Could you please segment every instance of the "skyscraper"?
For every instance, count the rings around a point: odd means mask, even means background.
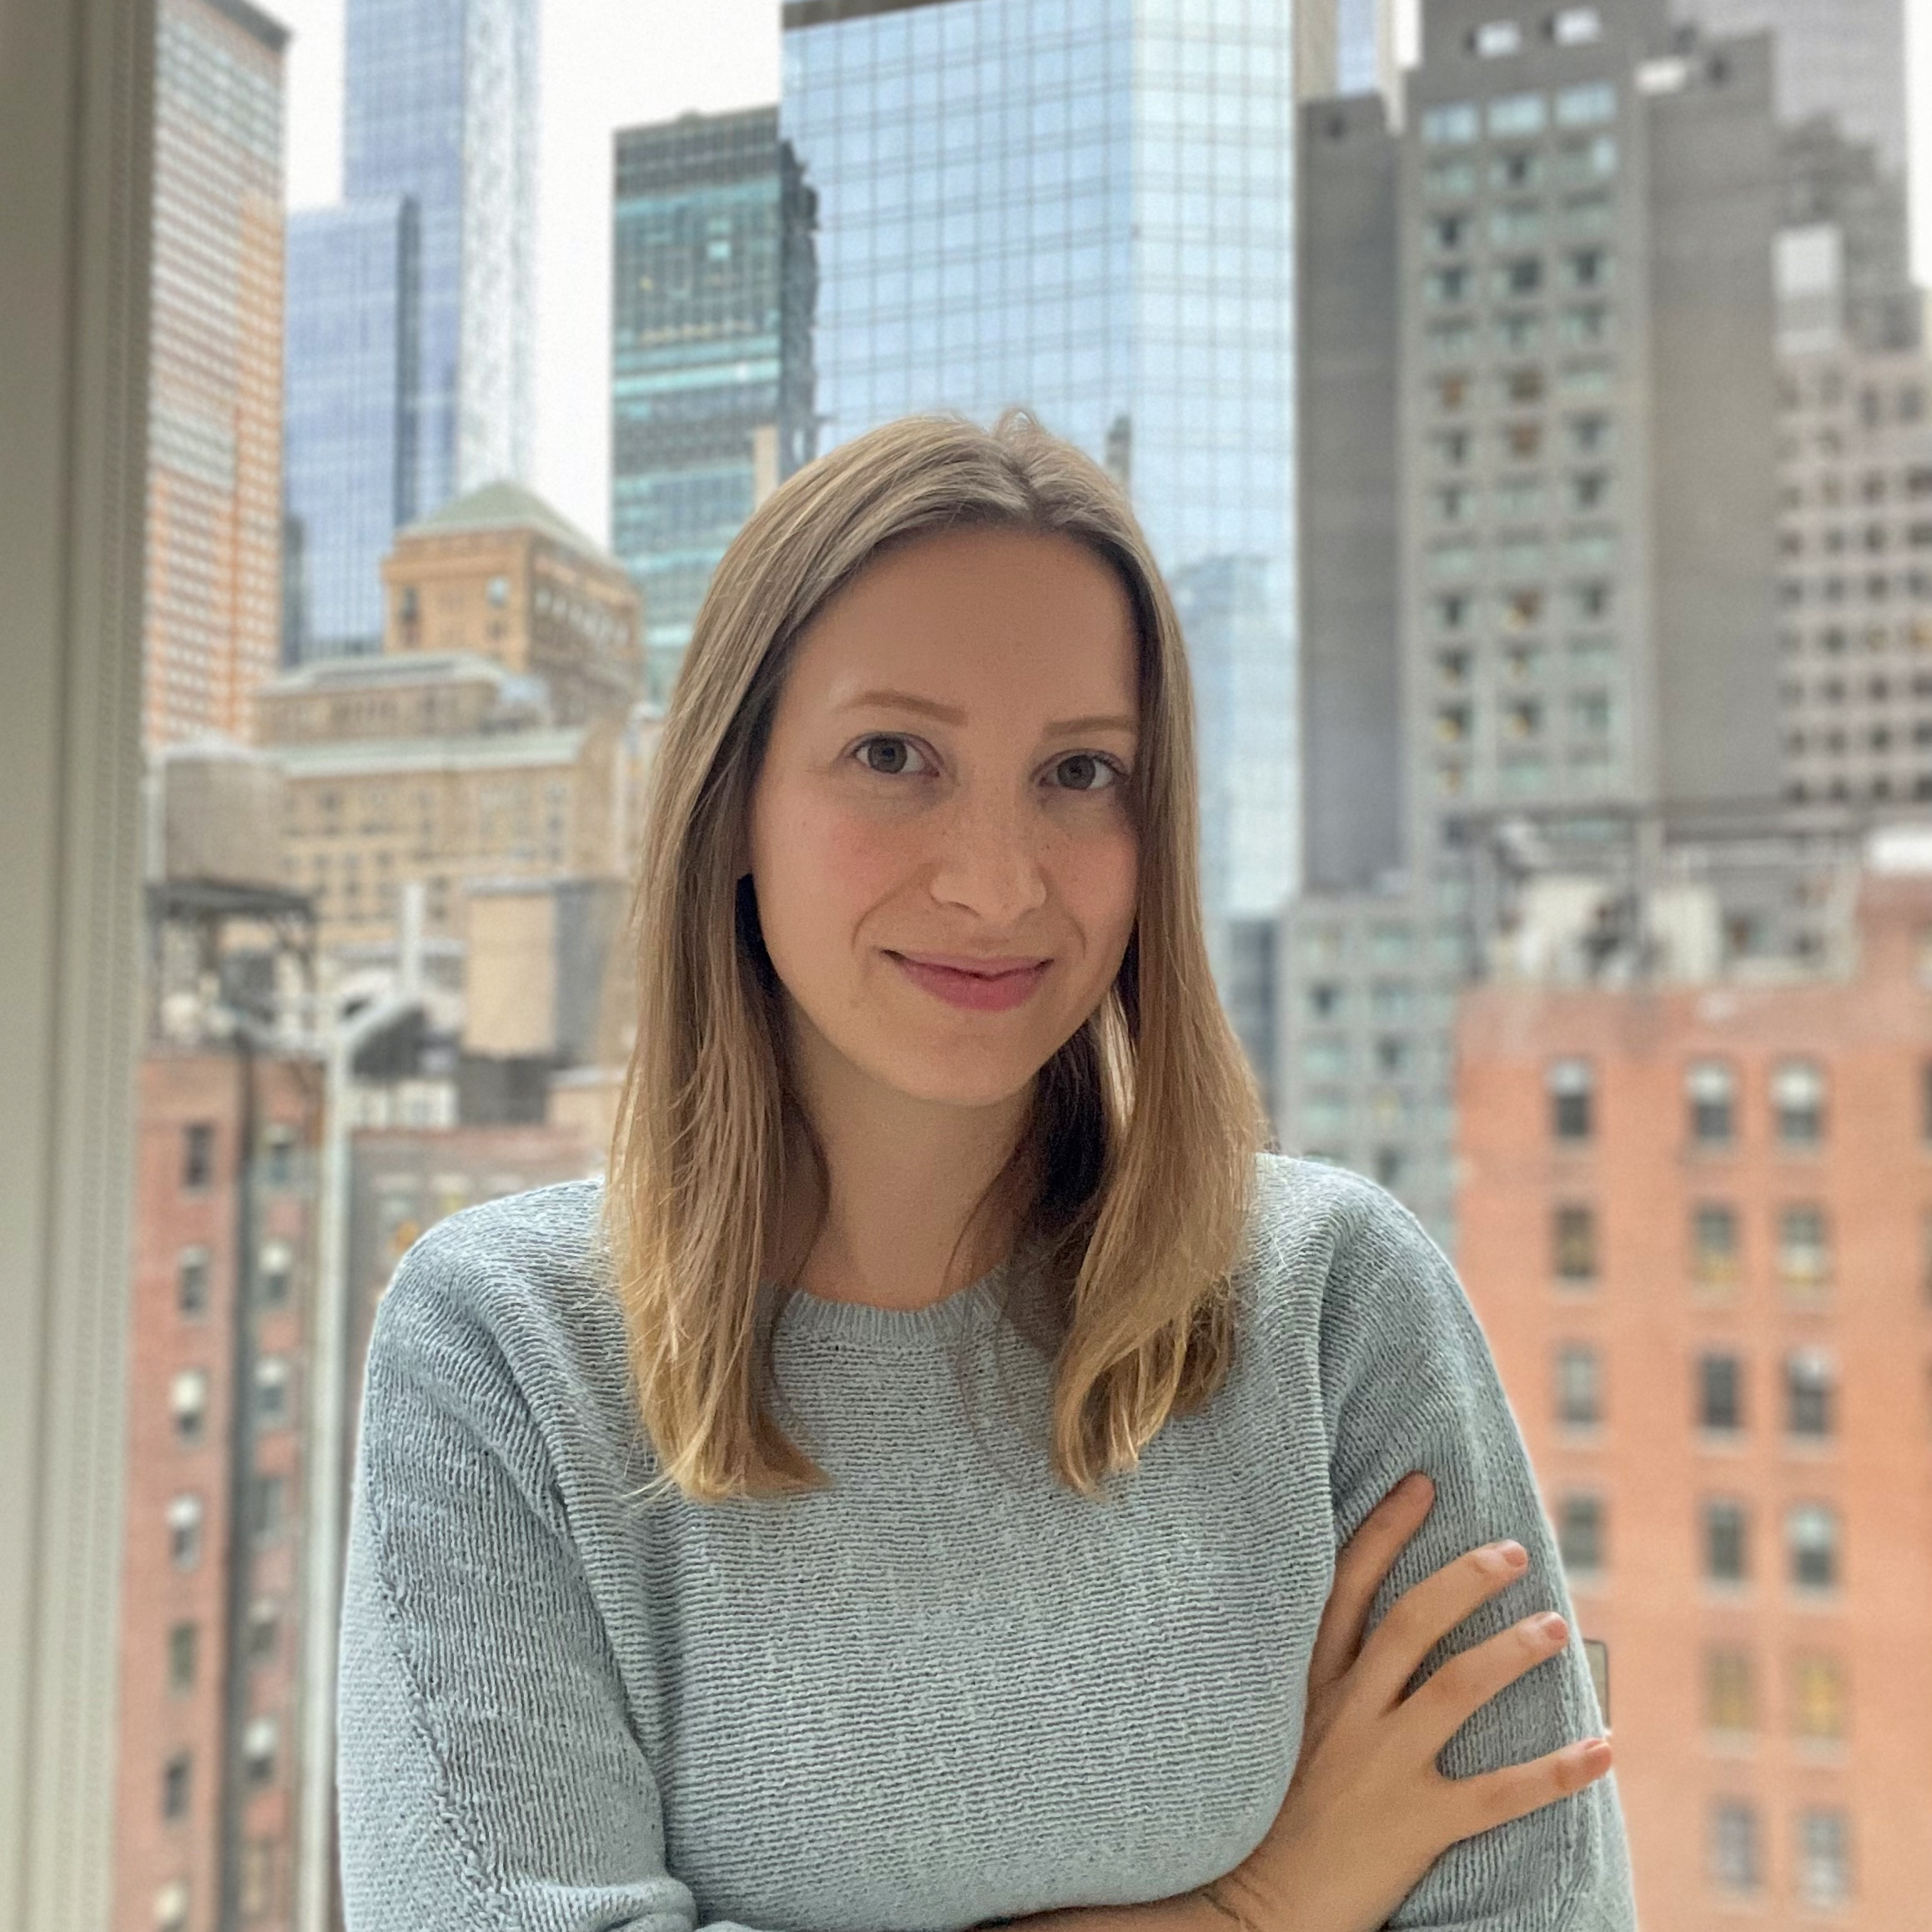
[[[815,453],[812,323],[815,299],[814,196],[779,128],[777,108],[762,108],[620,131],[615,138],[611,546],[644,592],[649,694],[661,701],[668,692],[712,569],[756,501]]]
[[[430,514],[457,493],[527,473],[532,431],[537,0],[348,0],[345,24],[344,190],[348,201],[407,195],[415,201],[420,228],[415,514]]]
[[[1296,9],[1288,0],[1256,0],[1237,9],[1160,3],[1128,9],[1096,0],[787,0],[782,128],[818,194],[820,291],[815,350],[823,440],[835,444],[909,411],[952,407],[987,423],[1006,405],[1024,405],[1120,476],[1185,611],[1202,707],[1203,874],[1224,994],[1265,981],[1272,919],[1296,883],[1293,234]],[[1266,1012],[1230,998],[1251,1057],[1263,1064]]]
[[[1519,813],[1587,871],[1621,817],[1774,799],[1779,787],[1773,556],[1777,402],[1773,254],[1781,188],[1768,40],[1673,38],[1662,0],[1512,14],[1492,0],[1427,0],[1422,63],[1407,76],[1410,126],[1391,138],[1377,98],[1315,103],[1304,113],[1302,615],[1307,897],[1285,924],[1280,1124],[1285,1140],[1373,1171],[1449,1238],[1452,1198],[1447,1018],[1466,972],[1464,849],[1493,821]]]
[[[289,282],[284,470],[286,608],[284,664],[380,651],[385,622],[380,563],[398,527],[413,520],[417,470],[415,455],[419,220],[412,198],[393,196],[293,214],[287,224]]]
[[[1902,176],[1908,163],[1904,0],[1672,0],[1673,12],[1711,35],[1730,35],[1768,30],[1774,34],[1775,98],[1780,119],[1796,123],[1823,113],[1834,116],[1847,138],[1874,143],[1885,171]]]
[[[150,751],[214,732],[243,740],[251,736],[254,690],[277,670],[280,561],[281,365],[283,317],[282,59],[287,30],[244,0],[162,0],[157,25],[143,739]]]

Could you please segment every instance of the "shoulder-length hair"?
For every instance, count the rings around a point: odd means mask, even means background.
[[[1020,410],[1008,410],[990,431],[948,415],[906,417],[844,444],[799,470],[757,508],[724,554],[698,613],[654,756],[633,918],[637,1031],[619,1104],[603,1212],[639,1409],[661,1467],[656,1483],[701,1501],[823,1488],[831,1480],[777,1425],[770,1408],[769,1266],[797,1148],[824,1162],[788,1085],[778,989],[740,863],[752,792],[790,657],[813,616],[888,546],[964,526],[1034,531],[1076,541],[1110,566],[1128,594],[1138,639],[1139,742],[1129,792],[1140,844],[1137,917],[1116,979],[1098,1008],[1042,1069],[1013,1168],[1026,1177],[1019,1226],[1057,1313],[1050,1453],[1059,1480],[1091,1497],[1105,1476],[1131,1467],[1167,1419],[1204,1404],[1227,1373],[1234,1331],[1233,1285],[1265,1124],[1255,1084],[1211,977],[1200,901],[1194,715],[1184,640],[1172,602],[1124,496],[1105,471]]]

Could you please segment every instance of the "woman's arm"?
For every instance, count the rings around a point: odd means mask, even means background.
[[[1513,1538],[1529,1555],[1523,1576],[1486,1601],[1426,1658],[1421,1675],[1541,1610],[1560,1613],[1572,1633],[1564,1650],[1497,1693],[1455,1733],[1439,1760],[1446,1775],[1464,1779],[1540,1757],[1603,1732],[1568,1592],[1525,1449],[1482,1334],[1451,1265],[1411,1215],[1371,1183],[1335,1175],[1339,1220],[1321,1319],[1321,1364],[1337,1542],[1347,1542],[1382,1498],[1411,1470],[1432,1479],[1435,1507],[1392,1564],[1369,1619],[1372,1630],[1395,1601],[1432,1572],[1480,1547]],[[1391,1928],[1436,1928],[1441,1932],[1628,1932],[1635,1923],[1627,1853],[1613,1775],[1557,1802],[1450,1846],[1388,1921]]]

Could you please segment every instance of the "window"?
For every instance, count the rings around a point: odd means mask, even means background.
[[[246,1778],[251,1786],[259,1788],[273,1781],[275,1773],[279,1742],[279,1728],[275,1717],[265,1713],[252,1718],[245,1727],[242,1743]]]
[[[1689,1114],[1689,1126],[1692,1140],[1703,1146],[1727,1146],[1733,1139],[1735,1122],[1736,1075],[1729,1062],[1718,1059],[1693,1061],[1687,1072],[1685,1086]]]
[[[1698,1358],[1697,1378],[1698,1422],[1701,1430],[1729,1432],[1740,1431],[1744,1425],[1743,1365],[1738,1356],[1729,1353],[1709,1352]]]
[[[1703,1508],[1704,1574],[1708,1581],[1722,1584],[1738,1584],[1748,1581],[1749,1571],[1748,1527],[1745,1506],[1735,1498],[1708,1499]]]
[[[1780,1145],[1791,1150],[1816,1147],[1823,1139],[1825,1082],[1823,1069],[1814,1061],[1792,1059],[1780,1063],[1773,1072],[1772,1090],[1777,1137]]]
[[[1829,1290],[1832,1270],[1829,1228],[1824,1209],[1817,1204],[1788,1204],[1779,1210],[1778,1225],[1778,1267],[1781,1284],[1788,1294],[1799,1300],[1815,1300]]]
[[[1837,1512],[1831,1506],[1819,1502],[1794,1505],[1786,1514],[1786,1532],[1789,1581],[1795,1587],[1809,1592],[1835,1588],[1839,1573],[1839,1535]]]
[[[184,1932],[189,1922],[190,1899],[186,1883],[178,1879],[167,1882],[158,1888],[154,1896],[153,1914],[155,1932]]]
[[[192,1621],[175,1623],[169,1629],[168,1641],[168,1673],[169,1689],[179,1692],[193,1689],[197,1680],[199,1651],[199,1626]]]
[[[264,1138],[263,1160],[263,1178],[265,1186],[284,1190],[293,1184],[296,1131],[289,1125],[279,1124],[270,1126]]]
[[[1558,1544],[1566,1575],[1575,1579],[1600,1573],[1605,1562],[1605,1511],[1602,1498],[1590,1493],[1572,1493],[1562,1497],[1557,1512]]]
[[[178,1752],[168,1758],[163,1769],[161,1809],[164,1820],[176,1821],[186,1817],[190,1809],[192,1759],[188,1752]]]
[[[1833,1376],[1829,1360],[1817,1352],[1805,1351],[1788,1357],[1785,1365],[1786,1429],[1791,1436],[1816,1439],[1829,1437],[1833,1432]]]
[[[263,1243],[259,1255],[258,1291],[262,1306],[273,1309],[287,1306],[289,1300],[294,1266],[294,1250],[289,1241],[273,1237]]]
[[[1523,256],[1506,260],[1498,265],[1492,278],[1494,293],[1498,299],[1519,298],[1536,294],[1542,285],[1542,264],[1540,257]]]
[[[286,1479],[279,1474],[257,1473],[252,1488],[252,1530],[257,1542],[271,1542],[283,1532],[286,1516]]]
[[[1403,966],[1410,962],[1412,948],[1412,933],[1407,925],[1382,923],[1371,928],[1369,935],[1369,956],[1373,963],[1381,966]]]
[[[1807,1904],[1827,1908],[1845,1903],[1851,1892],[1849,1822],[1845,1814],[1837,1809],[1807,1809],[1799,1814],[1799,1889]]]
[[[1469,38],[1470,50],[1485,58],[1507,57],[1520,53],[1522,43],[1522,29],[1514,20],[1502,19],[1483,23],[1473,29]]]
[[[182,1250],[177,1261],[177,1301],[179,1311],[186,1317],[198,1317],[207,1313],[209,1292],[209,1256],[206,1248],[195,1246]]]
[[[278,1843],[273,1837],[248,1839],[243,1848],[240,1894],[240,1909],[243,1919],[251,1921],[270,1916],[274,1912],[276,1895],[275,1883],[278,1867]]]
[[[1572,1143],[1587,1140],[1592,1134],[1593,1076],[1591,1064],[1586,1059],[1572,1058],[1552,1062],[1545,1078],[1551,1104],[1551,1133],[1557,1141]]]
[[[1589,187],[1614,177],[1618,165],[1618,150],[1615,136],[1603,133],[1587,138],[1564,143],[1556,155],[1553,173],[1558,184],[1566,188]]]
[[[1704,1678],[1705,1725],[1712,1730],[1735,1733],[1748,1733],[1756,1728],[1756,1718],[1753,1673],[1749,1653],[1741,1649],[1724,1646],[1706,1653]]]
[[[170,1557],[175,1567],[184,1570],[196,1567],[201,1554],[204,1508],[199,1497],[186,1493],[176,1496],[167,1507],[166,1522],[169,1534]]]
[[[1555,118],[1560,126],[1572,127],[1590,125],[1613,119],[1617,109],[1616,93],[1613,83],[1600,82],[1571,87],[1560,91],[1555,99]]]
[[[1588,1345],[1567,1344],[1557,1350],[1556,1359],[1556,1406],[1557,1421],[1567,1428],[1595,1426],[1602,1419],[1602,1395],[1599,1358],[1597,1351]]]
[[[1709,1861],[1712,1882],[1721,1889],[1739,1892],[1755,1891],[1761,1881],[1761,1858],[1758,1813],[1752,1801],[1738,1799],[1720,1799],[1713,1804],[1709,1820]]]
[[[1350,1044],[1346,1035],[1315,1035],[1304,1039],[1301,1055],[1302,1069],[1306,1075],[1317,1079],[1346,1078],[1351,1064]]]
[[[1534,135],[1542,132],[1546,123],[1546,107],[1543,97],[1532,92],[1498,98],[1489,103],[1487,116],[1489,134],[1498,138]]]
[[[1698,1288],[1724,1292],[1737,1286],[1737,1210],[1727,1202],[1698,1202],[1691,1210],[1691,1278]]]
[[[288,1422],[289,1413],[289,1370],[286,1357],[278,1355],[265,1356],[257,1362],[255,1374],[257,1425],[264,1428],[280,1427]]]
[[[1475,171],[1472,163],[1463,158],[1432,163],[1426,171],[1425,190],[1433,198],[1464,198],[1474,194],[1476,181]]]
[[[1318,1020],[1331,1020],[1341,1015],[1346,1007],[1346,989],[1336,983],[1325,981],[1311,984],[1304,991],[1310,1017]]]
[[[1422,117],[1421,133],[1425,145],[1462,145],[1476,141],[1478,131],[1478,109],[1474,103],[1467,102],[1445,104],[1426,110]]]
[[[1592,6],[1573,6],[1560,9],[1550,21],[1550,36],[1560,46],[1572,46],[1593,43],[1601,37],[1602,27],[1598,9]]]
[[[1491,170],[1492,186],[1500,191],[1525,191],[1539,186],[1542,179],[1542,158],[1535,149],[1499,152],[1492,160]]]
[[[184,1190],[205,1190],[212,1184],[213,1174],[214,1129],[212,1123],[199,1122],[187,1124],[184,1130],[183,1172],[182,1185]]]
[[[1834,1742],[1843,1738],[1846,1730],[1846,1680],[1843,1664],[1837,1657],[1819,1653],[1803,1653],[1794,1658],[1792,1672],[1792,1724],[1796,1737],[1816,1742]]]
[[[185,1368],[175,1373],[169,1383],[169,1406],[176,1440],[184,1446],[198,1446],[204,1439],[208,1399],[208,1376],[201,1368]]]
[[[1552,1224],[1554,1271],[1560,1282],[1572,1285],[1593,1284],[1597,1278],[1599,1261],[1595,1210],[1583,1204],[1562,1204],[1555,1208]]]
[[[279,1645],[280,1612],[277,1599],[266,1596],[255,1598],[249,1611],[246,1633],[247,1655],[252,1663],[267,1663],[274,1658]]]
[[[486,584],[486,602],[492,607],[501,608],[508,604],[510,587],[507,577],[498,575],[491,576]]]

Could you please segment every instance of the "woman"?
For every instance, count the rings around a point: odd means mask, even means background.
[[[350,1932],[953,1927],[1039,1919],[1042,1932],[1362,1932],[1378,1925],[1627,1928],[1633,1916],[1607,1748],[1528,1467],[1482,1337],[1446,1260],[1386,1193],[1337,1170],[1275,1155],[1210,976],[1198,901],[1191,699],[1177,619],[1124,498],[1089,460],[1013,411],[990,434],[948,418],[908,419],[846,445],[795,476],[755,512],[717,570],[662,731],[638,895],[639,1024],[608,1180],[539,1189],[449,1217],[405,1255],[375,1325],[358,1456],[341,1653],[341,1838]]]

